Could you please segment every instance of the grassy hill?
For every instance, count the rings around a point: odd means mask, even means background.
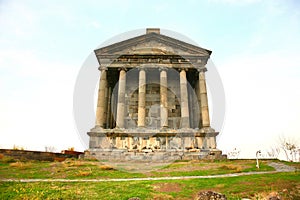
[[[247,172],[275,172],[275,169],[268,165],[269,162],[280,162],[275,160],[261,161],[259,170],[255,167],[256,163],[255,160],[194,161],[180,161],[171,163],[166,165],[162,163],[143,163],[139,165],[149,166],[148,168],[141,167],[136,163],[111,163],[95,161],[68,159],[62,162],[18,161],[8,157],[3,157],[0,161],[0,179],[5,180],[10,179],[18,181],[0,181],[0,199],[128,199],[132,197],[138,197],[141,199],[194,199],[199,191],[212,190],[225,194],[228,199],[239,199],[243,198],[258,199],[263,199],[271,193],[278,193],[284,199],[300,199],[300,177],[299,170],[292,172],[282,172],[266,174],[258,174],[216,178],[197,178],[191,179],[187,178],[175,180],[149,180],[113,181],[110,179],[127,178],[168,177],[191,176],[223,175],[234,173],[238,175]],[[288,165],[293,165],[296,169],[300,168],[300,163],[291,163],[281,162]],[[57,179],[67,180],[70,182],[62,182]],[[97,180],[106,180],[106,182],[97,182]],[[36,182],[30,182],[38,179],[42,179]]]

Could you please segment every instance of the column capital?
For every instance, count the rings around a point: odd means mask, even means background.
[[[170,68],[167,67],[161,66],[158,68],[160,72],[162,71],[166,71]]]
[[[189,68],[178,68],[178,70],[179,72],[184,71],[186,71],[187,73],[188,69]]]
[[[100,65],[98,68],[99,71],[103,71],[103,70],[107,71],[108,69],[109,68],[105,65]]]
[[[121,67],[117,69],[120,71],[122,70],[126,71],[129,70],[125,67]]]
[[[142,71],[146,71],[147,68],[144,66],[139,66],[137,68],[139,71],[144,70]]]
[[[207,68],[205,67],[201,67],[197,69],[198,72],[201,73],[199,72],[204,72],[204,74],[207,70]]]

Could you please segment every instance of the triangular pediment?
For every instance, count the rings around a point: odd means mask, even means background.
[[[115,56],[122,55],[171,55],[192,56],[196,56],[205,57],[209,58],[211,51],[191,44],[185,42],[168,36],[153,32],[139,36],[135,37],[119,42],[100,48],[95,50],[95,53],[98,59],[108,56],[117,55]]]

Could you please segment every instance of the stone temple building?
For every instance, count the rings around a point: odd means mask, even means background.
[[[160,29],[148,28],[145,34],[100,48],[94,51],[99,63],[100,78],[99,85],[95,127],[90,130],[89,154],[99,159],[124,160],[168,160],[214,158],[222,158],[221,151],[216,148],[216,137],[218,133],[210,125],[209,109],[205,76],[207,62],[212,52],[208,50],[159,33]]]

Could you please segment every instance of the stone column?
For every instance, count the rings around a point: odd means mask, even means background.
[[[205,74],[205,70],[200,70],[199,75],[199,85],[200,101],[202,124],[203,127],[210,127],[210,121],[209,114],[208,103],[207,92],[206,85]]]
[[[114,128],[115,124],[116,116],[116,105],[117,103],[115,99],[116,99],[116,95],[112,92],[111,95],[111,105],[110,103],[111,109],[111,117],[109,126],[112,128]]]
[[[161,123],[161,127],[168,127],[168,105],[167,94],[168,96],[167,89],[167,72],[165,68],[161,68],[160,71],[160,113]]]
[[[191,87],[188,87],[188,93],[190,94],[190,98],[187,99],[189,100],[188,103],[189,105],[193,105],[189,107],[190,123],[190,127],[193,128],[197,128],[195,127],[194,126],[194,120],[192,120],[196,118],[194,116],[194,112],[193,99],[194,95],[193,91]]]
[[[98,98],[96,113],[96,127],[106,128],[105,127],[106,121],[107,103],[106,99],[107,85],[107,68],[105,68],[101,67],[101,74],[99,83]]]
[[[111,128],[111,121],[112,115],[111,117],[112,113],[111,115],[112,112],[111,107],[111,89],[113,88],[109,87],[108,89],[107,104],[107,115],[106,124],[107,128]]]
[[[145,105],[146,99],[146,73],[144,68],[141,68],[139,72],[139,83],[138,100],[138,127],[145,127],[145,116],[146,112],[145,108],[146,104]]]
[[[187,84],[186,71],[183,69],[181,69],[180,74],[180,91],[181,99],[180,97],[181,103],[181,128],[190,128],[189,110],[188,103],[188,97]]]
[[[197,103],[198,107],[197,105],[197,111],[195,108],[195,115],[197,114],[199,117],[199,121],[196,121],[198,124],[195,125],[199,128],[200,128],[204,127],[202,125],[202,118],[201,109],[200,94],[199,84],[199,80],[197,80],[195,84],[195,90],[197,98],[197,101],[194,102]]]
[[[118,94],[117,109],[116,126],[118,128],[125,128],[124,124],[125,108],[125,98],[126,80],[126,72],[124,68],[122,68],[119,73]]]

